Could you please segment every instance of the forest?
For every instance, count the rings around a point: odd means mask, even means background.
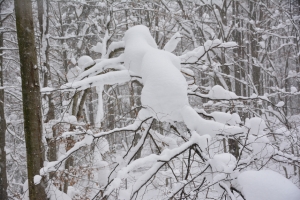
[[[0,200],[207,200],[300,200],[300,0],[0,0]]]

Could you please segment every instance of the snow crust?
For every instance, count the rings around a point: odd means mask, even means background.
[[[246,171],[241,173],[238,177],[238,182],[240,186],[240,190],[247,200],[300,200],[300,190],[289,180],[284,177],[278,173],[270,170],[263,170],[261,171]]]

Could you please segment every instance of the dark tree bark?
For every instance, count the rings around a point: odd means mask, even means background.
[[[6,200],[8,199],[7,192],[7,186],[8,186],[7,182],[6,163],[5,139],[6,127],[6,123],[4,109],[4,89],[0,89],[0,197],[2,200]],[[3,58],[2,56],[3,50],[0,50],[0,68],[1,66],[0,73],[0,80],[1,88],[3,85]],[[0,48],[4,47],[3,46],[3,32],[1,32],[0,35]],[[2,20],[0,17],[0,27],[2,27]],[[1,13],[1,8],[3,1],[2,1],[0,5],[0,11]]]
[[[261,76],[260,68],[255,62],[254,64],[254,59],[257,59],[258,55],[258,45],[257,36],[254,25],[252,24],[250,24],[250,51],[251,55],[250,58],[251,60],[250,61],[252,68],[252,77],[254,85],[257,90],[257,95],[262,95],[261,92],[261,86],[260,82]],[[257,1],[255,0],[249,2],[250,11],[249,18],[255,22],[257,20],[257,16],[256,11]]]
[[[42,142],[42,124],[41,103],[41,99],[39,79],[39,74],[37,64],[37,56],[36,52],[34,30],[31,0],[14,0],[15,8],[16,22],[17,34],[19,49],[20,62],[22,85],[23,112],[24,118],[24,128],[26,145],[27,165],[29,195],[30,200],[42,200],[47,199],[45,189],[45,185],[43,181],[40,184],[34,185],[34,176],[39,174],[39,170],[43,167],[44,155],[44,150]]]

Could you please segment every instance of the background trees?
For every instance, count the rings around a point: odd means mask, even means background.
[[[40,82],[43,86],[57,89],[65,83],[74,81],[82,71],[87,70],[96,63],[107,62],[108,59],[117,58],[124,50],[122,39],[126,30],[134,25],[143,24],[149,28],[159,48],[163,49],[165,45],[176,32],[180,33],[180,41],[173,53],[179,56],[184,55],[189,51],[195,51],[196,59],[182,58],[182,71],[190,85],[189,97],[190,103],[202,117],[232,125],[240,124],[248,128],[250,134],[253,123],[250,118],[256,117],[263,118],[269,132],[265,134],[269,141],[265,146],[270,146],[283,153],[266,154],[254,153],[251,145],[258,143],[259,137],[249,141],[248,135],[220,136],[213,138],[210,154],[210,159],[216,154],[230,152],[236,157],[238,170],[253,169],[259,170],[269,168],[279,172],[299,186],[299,156],[298,110],[299,98],[299,1],[285,1],[257,0],[251,1],[238,1],[234,0],[218,1],[164,1],[48,1],[33,2],[35,32]],[[141,107],[140,96],[142,85],[137,79],[123,84],[106,85],[102,88],[91,87],[84,90],[67,91],[55,90],[42,93],[44,130],[48,161],[55,161],[84,137],[84,133],[89,129],[94,133],[107,131],[126,126],[132,123]],[[152,153],[160,153],[166,148],[171,148],[173,140],[178,146],[189,137],[184,124],[169,124],[154,120],[142,126],[140,130],[114,132],[75,153],[64,162],[56,173],[50,175],[55,186],[63,192],[73,191],[73,198],[91,197],[107,184],[98,182],[101,178],[100,174],[114,169],[119,156],[134,147],[139,153],[135,153],[134,160]],[[1,6],[2,25],[1,32],[3,36],[2,55],[3,90],[5,94],[5,110],[7,122],[6,140],[8,183],[8,193],[15,198],[22,198],[22,185],[26,179],[23,124],[21,112],[21,87],[19,67],[12,1],[5,0]],[[186,152],[181,159],[165,166],[155,180],[151,179],[148,187],[158,188],[162,186],[170,188],[160,192],[166,196],[174,188],[177,182],[187,180],[194,175],[192,169],[196,163],[201,163],[197,167],[202,169],[201,159],[192,157],[197,154],[195,148]],[[204,186],[209,195],[211,191],[207,176],[201,187],[202,180],[188,182],[184,189],[179,191],[173,198],[187,198],[187,189],[195,187],[194,191],[201,191]],[[202,56],[198,53],[208,40],[218,39],[222,42],[236,42],[235,48],[230,47],[212,48]],[[234,93],[239,97],[231,99],[219,99],[208,94],[216,84]],[[105,74],[119,69],[110,65],[106,65],[98,74]],[[134,179],[127,179],[123,187],[129,187]],[[242,121],[230,121],[237,113]],[[78,59],[87,54],[93,60]],[[217,112],[222,112],[224,117],[219,120]],[[147,137],[143,134],[151,126]],[[67,137],[65,132],[74,132]],[[94,184],[99,188],[93,192]],[[145,140],[145,145],[139,142]],[[99,175],[99,180],[94,178]]]

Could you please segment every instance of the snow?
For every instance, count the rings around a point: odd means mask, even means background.
[[[61,191],[56,188],[52,183],[52,181],[49,181],[48,184],[47,189],[46,187],[47,196],[49,199],[50,200],[72,200],[68,195]],[[25,200],[29,200],[28,180],[26,180],[23,185],[23,192],[22,199]],[[34,178],[34,183],[38,185],[42,177],[38,175],[35,175]]]
[[[216,121],[222,123],[222,124],[237,125],[241,123],[241,120],[238,114],[237,113],[229,114],[231,113],[217,112],[213,112],[208,116],[212,116],[215,120]]]
[[[246,126],[250,128],[249,131],[248,141],[251,145],[253,150],[252,153],[253,157],[260,159],[267,158],[275,153],[275,148],[271,145],[270,141],[266,135],[267,133],[267,127],[264,120],[260,118],[256,117],[249,119],[246,120]]]
[[[47,189],[46,192],[47,190],[47,195],[49,199],[50,200],[73,200],[69,197],[71,196],[69,196],[55,187],[51,182]]]
[[[250,128],[250,129],[249,133],[253,135],[260,135],[264,134],[264,129],[268,128],[267,127],[264,120],[258,117],[254,117],[249,120],[249,119],[246,120],[246,124],[245,125]]]
[[[110,170],[109,165],[107,162],[102,160],[102,157],[100,153],[102,151],[97,148],[96,148],[94,152],[93,167],[95,169],[94,174],[94,178],[97,183],[99,183],[100,186],[104,186],[107,184],[109,173],[110,175]]]
[[[125,43],[124,60],[126,69],[130,71],[130,74],[141,76],[141,69],[143,58],[145,54],[148,50],[153,48],[157,50],[157,45],[154,40],[150,33],[149,29],[146,26],[140,25],[133,27],[126,31],[124,38]]]
[[[171,52],[173,52],[176,48],[178,43],[180,42],[181,38],[181,34],[178,32],[176,32],[166,44],[163,49],[166,51]]]
[[[209,135],[214,136],[217,134],[223,134],[227,135],[241,133],[243,132],[241,128],[234,126],[227,126],[218,122],[211,121],[202,119],[194,109],[193,109],[189,106],[185,106],[181,111],[183,119],[185,123],[190,130],[194,130],[198,132],[200,135],[209,134]]]
[[[265,42],[263,41],[259,42],[258,42],[262,49],[265,49]]]
[[[64,90],[71,89],[78,89],[82,90],[95,86],[107,84],[108,85],[112,85],[117,83],[121,83],[129,81],[131,78],[128,72],[129,71],[113,71],[115,72],[111,72],[104,74],[103,74],[96,76],[87,78],[80,81],[70,82],[61,86],[61,89],[66,89]]]
[[[102,43],[100,42],[98,42],[95,47],[94,45],[91,49],[93,51],[98,53],[102,53]]]
[[[168,149],[173,149],[177,147],[178,147],[176,140],[170,137],[161,135],[161,134],[156,132],[150,131],[151,134],[154,139],[163,143],[165,144],[163,145],[166,145]]]
[[[184,151],[194,144],[199,144],[199,140],[200,142],[204,139],[205,140],[208,138],[205,136],[199,136],[196,132],[192,132],[192,136],[191,136],[190,140],[184,143],[178,147],[171,150],[169,149],[165,149],[160,155],[152,154],[148,156],[135,160],[125,167],[124,167],[119,171],[117,176],[112,182],[110,185],[109,189],[104,194],[108,194],[114,189],[120,188],[121,180],[127,177],[129,172],[140,167],[150,165],[151,167],[148,171],[138,178],[134,184],[131,192],[131,196],[148,180],[155,174],[157,170],[161,168],[164,164],[172,159],[177,155]],[[164,162],[156,162],[158,161],[166,161]],[[203,148],[203,146],[200,147]]]
[[[194,72],[191,70],[187,68],[181,68],[181,72],[182,72],[190,76],[194,76]],[[196,87],[198,87],[197,85]]]
[[[192,51],[190,51],[180,56],[181,61],[184,63],[194,63],[198,61],[200,59],[204,60],[206,59],[205,54],[206,53],[204,48],[205,47],[201,46],[197,48]]]
[[[122,128],[116,128],[112,130],[106,132],[102,132],[95,134],[94,135],[95,138],[104,136],[114,132],[121,131],[126,131],[128,130],[133,131],[137,130],[140,125],[141,125],[143,121],[149,118],[150,118],[150,116],[149,111],[145,109],[141,109],[138,114],[137,118],[136,118],[134,123]]]
[[[43,87],[45,88],[41,88],[40,92],[41,90],[41,93],[51,94],[49,93],[55,90],[54,89],[50,87]]]
[[[218,39],[214,39],[216,40],[211,41],[213,40],[208,40],[204,43],[204,47],[206,51],[207,51],[212,48],[216,47],[222,44],[220,40]]]
[[[96,89],[98,96],[98,106],[96,118],[95,122],[95,126],[96,128],[100,128],[101,126],[101,121],[104,115],[103,106],[103,99],[102,95],[103,91],[103,85],[99,84],[96,88]]]
[[[239,45],[235,42],[227,42],[220,44],[219,48],[220,47],[229,48],[233,47],[237,47]]]
[[[122,68],[120,65],[121,61],[122,63],[124,59],[124,55],[122,53],[121,55],[115,58],[107,59],[102,59],[98,61],[96,59],[96,64],[92,67],[91,68],[84,71],[76,78],[76,81],[78,81],[86,77],[89,77],[94,76],[98,74],[103,71],[103,70],[107,68],[111,68],[122,69]]]
[[[50,172],[55,171],[58,165],[66,159],[68,158],[68,156],[82,147],[90,145],[93,141],[94,137],[93,138],[93,133],[89,130],[88,130],[83,140],[76,143],[75,144],[73,147],[64,154],[59,157],[57,161],[54,161],[46,163],[44,167],[40,169],[40,175],[42,176],[46,175]]]
[[[82,71],[82,69],[80,67],[76,66],[72,68],[68,71],[67,76],[68,82],[73,82],[78,76]]]
[[[184,121],[192,131],[197,131],[200,135],[209,134],[215,134],[222,131],[225,127],[227,133],[237,133],[242,131],[237,127],[227,127],[222,124],[202,119],[189,105],[187,94],[187,83],[184,77],[180,71],[180,59],[173,54],[162,50],[158,50],[154,40],[151,36],[149,30],[144,26],[139,25],[129,29],[125,34],[125,67],[137,74],[141,76],[144,86],[142,90],[141,99],[142,105],[147,108],[151,115],[153,117],[161,121],[171,122],[174,121]],[[208,48],[216,46],[222,43],[218,40],[206,42],[204,46]],[[222,91],[223,96],[227,94],[234,96],[220,86],[212,88],[213,92],[215,88],[218,92]]]
[[[89,67],[95,64],[95,62],[91,57],[84,55],[86,56],[82,56],[78,59],[77,64],[78,62],[78,66],[82,71],[86,69],[85,68]]]
[[[221,44],[221,41],[217,39],[212,41],[210,40],[206,41],[204,44],[204,46],[201,46],[197,48],[192,51],[190,51],[186,53],[181,56],[180,55],[180,59],[183,61],[181,62],[192,63],[196,62],[200,59],[205,60],[206,58],[206,52],[210,51],[209,50],[218,46]]]
[[[149,49],[149,51],[144,55],[142,64],[142,68],[141,73],[144,86],[142,90],[141,99],[142,105],[147,107],[150,111],[154,117],[161,121],[180,121],[179,112],[183,106],[188,105],[187,90],[187,84],[185,79],[181,72],[177,69],[180,68],[180,62],[178,58],[174,55],[170,53],[161,50],[153,49]]]
[[[276,128],[275,133],[280,134],[287,136],[288,136],[292,133],[285,127],[282,127],[277,129]]]
[[[109,45],[107,54],[106,55],[107,59],[109,56],[109,54],[117,49],[124,48],[125,44],[124,41],[121,41],[117,42],[113,42]]]
[[[269,170],[263,170],[261,171],[246,171],[241,173],[238,177],[238,184],[240,185],[240,189],[242,193],[247,200],[300,200],[300,191],[292,182],[276,172]]]
[[[296,87],[292,86],[291,87],[291,92],[292,94],[297,92],[298,91]]]
[[[24,182],[23,187],[23,200],[29,200],[29,196],[28,183],[28,179]]]
[[[118,199],[123,200],[129,200],[130,198],[130,191],[128,190],[121,190],[119,191],[119,195]]]
[[[42,178],[43,177],[39,175],[35,175],[34,178],[34,183],[35,185],[39,184]]]
[[[74,196],[80,192],[78,191],[72,186],[68,186],[67,195],[72,199],[73,199],[73,195]]]
[[[71,124],[77,124],[77,118],[73,115],[71,115],[67,113],[65,113],[64,116],[57,120],[57,121],[64,122]]]
[[[234,99],[239,97],[234,93],[224,89],[223,87],[219,85],[216,85],[212,87],[208,94],[208,97],[211,99]]]
[[[282,107],[286,104],[282,101],[279,102],[275,105],[278,107]]]
[[[216,172],[218,172],[224,175],[223,173],[231,174],[236,166],[237,162],[235,157],[232,154],[228,153],[220,153],[222,154],[218,154],[214,155],[213,159],[211,159],[207,162],[210,164],[213,174]],[[215,182],[221,177],[214,176],[214,182]],[[223,176],[221,179],[224,178]]]

